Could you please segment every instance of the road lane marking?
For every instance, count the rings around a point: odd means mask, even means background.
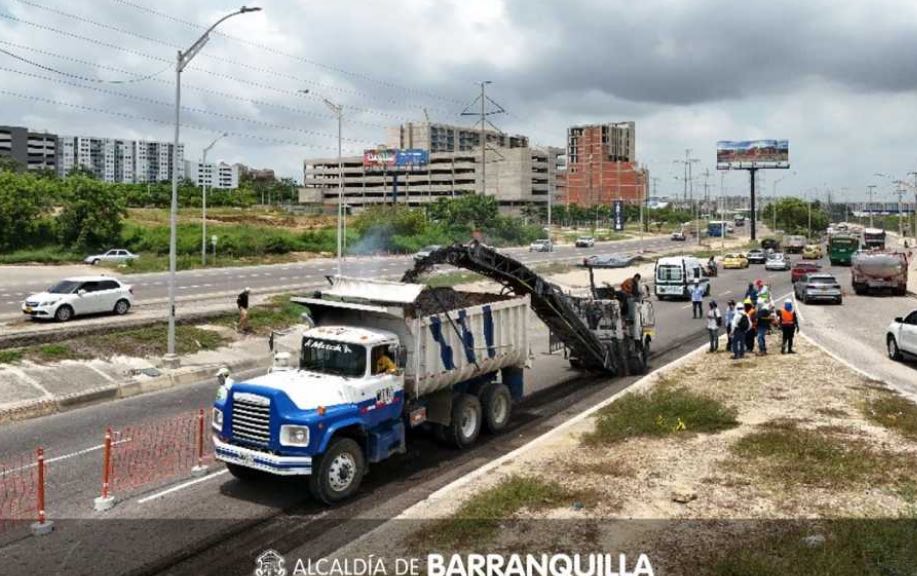
[[[100,450],[104,449],[105,445],[103,443],[89,448],[82,449],[72,453],[45,459],[45,464],[49,464],[66,460]],[[17,468],[5,470],[0,473],[0,477],[10,474],[14,472],[34,468],[38,464],[33,462],[33,463]],[[125,440],[112,441],[112,447],[132,441],[130,439],[123,439]]]
[[[137,500],[137,504],[143,504],[149,501],[160,498],[167,495],[197,484],[223,475],[228,473],[228,469],[224,469],[203,477],[191,480],[162,491]]]

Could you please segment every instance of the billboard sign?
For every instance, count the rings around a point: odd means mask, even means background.
[[[408,149],[404,150],[385,148],[365,150],[363,154],[363,167],[369,169],[389,169],[399,167],[405,167],[422,166],[429,163],[429,154],[427,150],[419,149]]]
[[[624,231],[624,209],[622,200],[615,200],[613,203],[613,219],[614,227],[613,225],[615,231]]]
[[[717,141],[717,170],[761,168],[789,169],[788,140],[755,140],[751,141]]]

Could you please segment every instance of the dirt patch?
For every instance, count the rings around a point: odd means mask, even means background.
[[[436,314],[457,309],[508,300],[513,297],[492,293],[467,291],[458,291],[449,287],[426,288],[416,300],[413,307],[416,313],[421,315]]]

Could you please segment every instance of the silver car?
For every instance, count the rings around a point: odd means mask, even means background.
[[[548,239],[538,239],[531,243],[529,247],[529,252],[553,252],[553,246],[552,242]]]
[[[139,256],[125,249],[112,249],[102,254],[92,255],[88,256],[84,259],[84,263],[94,265],[102,263],[123,263],[137,259]]]
[[[794,286],[794,290],[796,298],[807,304],[814,301],[827,300],[838,304],[842,304],[842,291],[840,285],[835,277],[829,274],[821,273],[810,273],[797,280]]]
[[[765,269],[769,271],[785,271],[790,270],[791,267],[790,262],[783,253],[773,253],[769,255],[765,264]]]

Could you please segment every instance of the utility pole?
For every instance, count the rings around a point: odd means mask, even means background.
[[[172,191],[170,209],[170,239],[168,293],[169,300],[167,338],[167,352],[163,359],[164,366],[176,369],[179,365],[179,359],[175,352],[175,326],[176,322],[175,291],[177,260],[177,221],[179,166],[178,157],[180,134],[181,88],[181,75],[183,71],[209,40],[210,33],[224,21],[235,16],[251,12],[261,11],[260,7],[250,7],[242,6],[239,10],[225,15],[208,28],[185,52],[178,51],[176,60],[175,73],[175,82],[174,137],[172,155]]]
[[[876,187],[876,185],[867,185],[867,193],[868,199],[867,206],[867,210],[869,210],[869,216],[870,228],[873,228],[873,212],[871,208],[874,190]]]
[[[480,126],[480,134],[479,139],[481,147],[481,195],[486,194],[486,150],[487,146],[486,133],[488,124],[491,128],[499,133],[500,130],[488,120],[488,116],[505,113],[505,109],[492,99],[486,96],[486,86],[492,83],[490,80],[480,81],[480,93],[472,103],[467,106],[460,114],[462,116],[478,116],[479,119],[476,124]],[[480,102],[480,111],[471,111]],[[487,103],[492,104],[492,109],[488,110]]]
[[[207,238],[206,225],[207,191],[207,182],[200,175],[199,170],[199,177],[202,182],[202,232],[201,255],[201,261],[202,267],[206,265]],[[202,158],[201,169],[205,169],[207,162],[207,154],[219,140],[227,136],[227,133],[223,133],[212,141],[202,152]]]
[[[903,238],[902,222],[902,198],[904,193],[903,184],[905,183],[899,180],[895,181],[896,187],[896,192],[898,199],[897,205],[898,217],[898,230],[899,238]]]

